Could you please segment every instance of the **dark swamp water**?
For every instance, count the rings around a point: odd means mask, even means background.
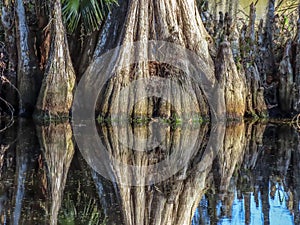
[[[167,180],[144,187],[140,186],[132,187],[115,183],[104,178],[87,162],[94,157],[102,163],[100,158],[96,155],[87,156],[84,150],[79,150],[74,140],[70,123],[40,125],[28,120],[18,120],[8,129],[0,134],[0,224],[99,224],[136,225],[151,224],[155,225],[212,224],[226,224],[279,225],[300,224],[300,137],[298,131],[290,125],[264,122],[237,122],[213,128],[207,123],[196,127],[181,125],[171,127],[165,123],[156,134],[149,135],[152,124],[114,129],[110,126],[102,125],[97,128],[102,141],[112,155],[120,161],[141,165],[149,165],[165,159],[176,151],[190,151],[187,164]],[[133,138],[155,138],[165,143],[165,147],[157,147],[144,153],[135,153],[119,141],[120,135],[127,136],[127,132],[135,134]],[[119,183],[131,178],[127,171],[107,167],[112,177]]]

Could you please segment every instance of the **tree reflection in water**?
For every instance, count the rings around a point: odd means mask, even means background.
[[[187,125],[170,126],[164,125],[162,130],[156,134],[156,140],[164,141],[164,148],[157,148],[146,152],[132,151],[132,147],[120,142],[120,136],[130,132],[140,139],[150,137],[149,128],[145,125],[115,129],[107,125],[100,125],[98,130],[104,144],[112,155],[121,162],[139,165],[155,164],[174,152],[189,149],[189,161],[180,171],[165,181],[145,186],[132,187],[111,182],[102,177],[85,162],[86,155],[75,149],[70,124],[66,123],[34,126],[32,121],[20,120],[12,127],[0,135],[0,224],[123,224],[127,225],[144,224],[179,224],[300,224],[299,206],[300,196],[300,157],[299,134],[290,125],[252,122],[234,122],[212,129],[209,124],[203,124],[197,128]],[[125,171],[107,167],[114,179],[121,183],[136,176]],[[214,135],[213,141],[217,149],[208,148],[212,131]],[[134,141],[140,148],[148,142]],[[148,179],[145,174],[139,181]],[[165,139],[159,139],[164,131]]]

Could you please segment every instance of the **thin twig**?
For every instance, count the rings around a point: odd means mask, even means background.
[[[0,133],[6,130],[13,125],[14,121],[14,116],[13,118],[14,113],[14,109],[12,105],[4,99],[1,97],[0,96],[0,101],[4,102],[6,106],[7,106],[9,110],[11,115],[10,114],[10,119],[8,123],[8,125],[7,123],[3,129],[0,129]]]
[[[22,104],[22,100],[21,95],[18,89],[15,85],[11,83],[11,81],[2,74],[0,77],[3,82],[3,83],[7,83],[16,91],[19,96],[20,101],[20,105],[24,105]]]

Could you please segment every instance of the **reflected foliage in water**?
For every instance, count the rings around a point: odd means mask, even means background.
[[[85,162],[85,156],[77,149],[72,137],[72,130],[69,123],[42,125],[26,120],[20,120],[5,132],[0,134],[0,224],[120,224],[131,225],[142,224],[169,225],[194,224],[300,224],[299,206],[300,196],[300,145],[298,132],[291,126],[284,124],[249,122],[237,122],[213,128],[208,124],[203,124],[195,129],[183,125],[173,126],[165,125],[161,127],[165,130],[154,135],[157,140],[161,140],[162,133],[164,133],[165,148],[142,152],[133,151],[131,145],[125,145],[120,140],[120,135],[124,135],[128,132],[135,133],[134,137],[141,139],[153,138],[147,125],[140,125],[136,127],[115,129],[107,125],[98,126],[98,130],[104,144],[112,155],[121,162],[125,162],[136,165],[148,165],[156,163],[165,158],[173,152],[189,149],[189,161],[180,171],[161,183],[145,186],[131,187],[114,183],[103,178]],[[136,176],[125,171],[115,170],[113,166],[105,165],[115,181],[123,182]],[[132,142],[142,147],[148,143],[136,140]],[[207,148],[209,141],[214,140],[216,148]],[[152,178],[146,175],[140,180]],[[211,139],[212,133],[218,138]],[[188,146],[189,142],[193,147]]]

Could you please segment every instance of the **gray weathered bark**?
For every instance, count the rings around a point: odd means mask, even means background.
[[[230,45],[229,41],[223,41],[220,45],[218,54],[216,60],[216,76],[218,76],[221,83],[225,90],[225,97],[226,113],[227,113],[226,117],[231,119],[244,117],[246,104],[245,100],[246,86],[245,80],[244,73],[239,73],[235,63]]]
[[[208,45],[206,40],[209,36],[202,23],[194,2],[192,1],[175,1],[166,0],[162,1],[144,0],[137,1],[128,1],[127,14],[124,14],[124,9],[116,9],[118,13],[113,12],[109,15],[99,39],[99,43],[96,49],[96,57],[100,56],[108,49],[117,45],[132,43],[136,41],[141,41],[146,45],[149,40],[160,40],[180,45],[194,52],[202,59],[207,78],[211,85],[217,82],[214,73],[214,64],[209,54]],[[209,108],[205,94],[199,84],[184,74],[185,71],[181,71],[159,62],[144,63],[139,62],[129,68],[124,68],[120,74],[116,74],[112,79],[108,81],[107,87],[103,94],[104,97],[100,101],[98,109],[101,115],[105,117],[123,112],[125,107],[131,102],[138,98],[145,90],[145,85],[139,85],[134,93],[126,99],[120,100],[120,93],[122,88],[128,86],[131,82],[141,78],[147,79],[153,76],[167,77],[179,85],[183,84],[193,91],[198,100],[198,105],[186,98],[180,93],[171,92],[167,94],[181,107],[176,109],[172,108],[170,104],[158,101],[154,98],[148,98],[138,102],[134,106],[132,110],[131,117],[144,117],[161,116],[169,118],[185,116],[191,118],[194,113],[204,117],[209,117]],[[119,55],[116,63],[121,69],[123,60],[128,61],[129,57],[138,57],[138,54],[148,55],[142,47],[137,50],[137,55],[129,53]],[[222,99],[223,90],[215,90],[219,92]],[[122,1],[123,7],[126,6],[126,1]],[[116,109],[118,112],[111,112]]]

